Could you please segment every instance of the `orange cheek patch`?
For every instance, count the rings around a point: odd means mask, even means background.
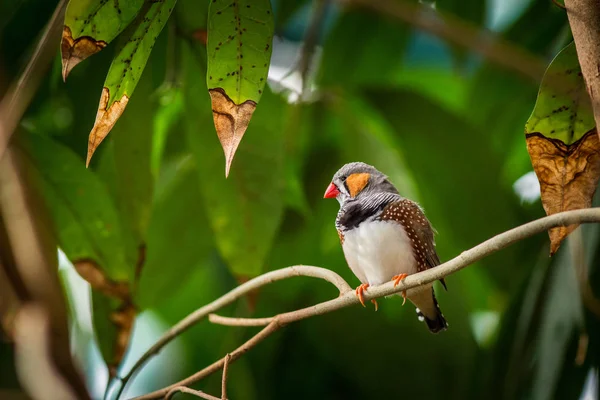
[[[356,173],[351,175],[346,179],[346,183],[351,197],[356,197],[356,195],[362,191],[369,181],[370,175],[369,173]]]

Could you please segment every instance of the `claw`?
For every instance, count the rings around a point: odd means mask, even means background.
[[[370,300],[372,304],[373,303],[375,307],[375,311],[378,311],[378,304],[376,300],[377,299],[372,299]]]
[[[402,274],[396,275],[392,277],[393,283],[394,281],[394,287],[395,287],[403,280],[409,275],[405,273]]]
[[[401,296],[402,294],[403,300],[403,301],[402,305],[403,307],[406,301],[407,296],[406,295],[406,291],[402,291]]]
[[[366,307],[364,301],[364,292],[370,285],[366,283],[364,283],[357,287],[355,291],[357,296],[363,307]]]

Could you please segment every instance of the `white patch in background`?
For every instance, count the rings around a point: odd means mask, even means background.
[[[532,0],[487,0],[487,8],[488,12],[486,18],[486,27],[492,31],[499,32],[505,30],[512,23],[523,14],[530,4]]]
[[[88,283],[80,277],[62,250],[58,249],[59,272],[69,299],[71,322],[70,338],[72,354],[84,374],[90,395],[94,399],[102,399],[108,380],[108,371],[93,335],[93,326],[91,310],[91,289]],[[137,396],[170,384],[179,378],[185,367],[186,354],[184,346],[180,339],[176,339],[155,356],[143,367],[123,394],[123,398]],[[138,315],[130,341],[131,345],[122,368],[121,376],[126,373],[146,350],[152,346],[169,327],[153,311],[146,311]]]
[[[598,400],[599,384],[599,378],[598,369],[591,368],[588,372],[582,393],[579,400]]]
[[[270,66],[268,74],[268,82],[269,86],[274,93],[287,93],[287,101],[291,104],[302,102],[310,102],[316,100],[317,86],[314,84],[317,68],[320,62],[322,51],[321,46],[315,46],[311,64],[308,69],[307,86],[306,92],[302,95],[302,79],[300,69],[299,71],[302,52],[303,42],[296,42],[275,36],[273,40],[273,49]]]
[[[491,343],[493,336],[499,326],[500,318],[499,313],[494,311],[478,311],[471,314],[469,318],[474,337],[477,343],[482,347],[484,347]]]
[[[514,192],[518,195],[522,203],[526,203],[530,204],[535,202],[540,199],[541,192],[540,191],[540,185],[536,175],[534,171],[530,171],[521,177],[513,184],[513,188]]]

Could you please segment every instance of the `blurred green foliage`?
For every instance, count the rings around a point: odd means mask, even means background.
[[[17,138],[38,174],[61,246],[71,260],[91,257],[111,278],[129,282],[138,311],[151,313],[169,325],[234,287],[240,281],[269,270],[298,264],[317,265],[335,270],[353,286],[359,283],[346,265],[334,227],[338,203],[321,199],[333,173],[346,161],[370,162],[388,174],[404,195],[420,202],[438,232],[437,248],[442,262],[494,235],[543,215],[540,201],[525,202],[514,192],[514,182],[531,170],[523,128],[534,106],[538,84],[399,22],[357,9],[345,11],[329,4],[318,45],[323,47],[315,83],[317,91],[308,101],[291,104],[285,100],[294,88],[279,92],[266,88],[234,161],[228,180],[223,175],[224,157],[214,129],[206,83],[206,49],[196,34],[206,29],[207,0],[180,0],[157,42],[126,111],[97,153],[88,171],[84,167],[87,136],[92,127],[103,82],[115,52],[113,44],[75,68],[64,85],[61,81],[58,48],[56,61],[25,116]],[[599,370],[600,322],[582,302],[573,255],[583,248],[592,288],[600,295],[600,253],[598,226],[583,226],[579,236],[569,239],[553,259],[548,258],[548,237],[542,234],[518,243],[446,279],[449,291],[438,291],[438,299],[451,328],[434,337],[396,297],[380,301],[380,312],[356,307],[299,322],[276,333],[230,367],[229,396],[234,399],[374,398],[513,399],[580,398],[589,372]],[[0,85],[16,78],[55,2],[25,0],[3,2],[0,14]],[[569,37],[566,13],[548,0],[531,0],[500,35],[549,63]],[[237,316],[266,316],[311,305],[337,295],[328,284],[309,278],[295,278],[265,287],[252,298],[227,308],[223,314]],[[169,363],[186,365],[183,374],[197,371],[245,341],[257,329],[214,326],[204,321],[182,337],[186,355]],[[309,1],[272,0],[277,34],[302,38],[310,13]],[[485,17],[498,12],[496,2],[439,0],[437,8],[484,27]],[[217,396],[220,392],[220,376],[210,377],[197,386]],[[169,384],[157,376],[147,382],[146,392]],[[12,373],[0,374],[1,387],[15,386]],[[11,363],[9,351],[2,347],[0,360],[3,370]],[[146,262],[136,270],[140,245],[146,248]],[[584,337],[589,339],[583,359],[577,357]]]

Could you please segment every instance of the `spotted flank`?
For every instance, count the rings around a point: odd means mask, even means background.
[[[447,329],[449,325],[445,319],[442,313],[436,298],[434,291],[432,287],[432,293],[434,304],[437,310],[437,314],[435,319],[429,319],[423,314],[419,308],[416,308],[416,312],[419,320],[421,322],[425,321],[431,333],[439,333],[439,332]]]

